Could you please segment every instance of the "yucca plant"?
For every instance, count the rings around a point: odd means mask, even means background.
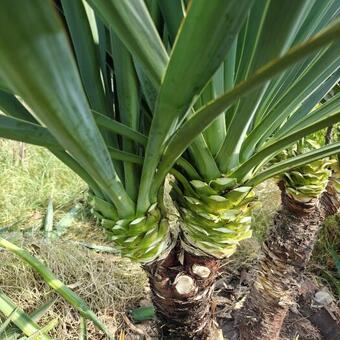
[[[278,339],[282,323],[290,307],[299,293],[299,288],[302,281],[302,275],[312,253],[317,236],[325,218],[336,213],[339,209],[338,176],[338,159],[336,155],[331,158],[321,159],[291,170],[278,176],[278,185],[281,190],[282,204],[274,219],[274,223],[262,247],[263,256],[258,266],[257,275],[243,308],[238,314],[242,338]],[[293,147],[280,153],[273,162],[297,156],[332,142],[333,128],[336,132],[336,124],[298,141]],[[337,83],[314,108],[319,108],[339,93]]]
[[[241,338],[250,339],[254,338],[269,339],[278,339],[281,327],[289,308],[294,302],[299,293],[299,288],[302,281],[302,274],[311,255],[317,235],[323,220],[320,208],[320,199],[325,190],[332,172],[330,168],[334,161],[328,158],[318,160],[293,169],[282,174],[278,177],[282,200],[281,208],[274,218],[273,225],[262,247],[262,256],[258,266],[257,275],[245,304],[238,316],[240,322]],[[297,156],[321,147],[314,139],[302,139],[287,151],[282,152],[277,158],[284,159]]]
[[[339,121],[339,97],[316,110],[310,111],[338,79],[340,24],[335,19],[340,4],[336,1],[296,1],[292,2],[237,0],[186,1],[98,0],[65,0],[52,2],[45,0],[3,0],[0,5],[0,107],[7,116],[0,116],[0,136],[45,146],[89,184],[89,201],[95,214],[122,255],[140,262],[149,274],[153,300],[164,336],[202,339],[208,333],[211,319],[210,300],[221,259],[233,253],[239,241],[250,236],[250,213],[255,205],[254,186],[271,177],[338,152],[340,143],[334,143],[267,167],[268,162],[284,149],[306,135]],[[172,196],[181,213],[182,221],[177,227],[170,227],[163,200],[164,181],[169,172],[174,176]]]

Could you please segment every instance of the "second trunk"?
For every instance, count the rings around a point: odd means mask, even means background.
[[[263,257],[260,261],[257,277],[253,285],[247,300],[238,316],[238,320],[241,339],[249,339],[273,340],[278,339],[282,324],[289,308],[294,302],[299,292],[302,274],[310,258],[321,222],[320,213],[317,204],[317,198],[307,203],[302,203],[294,200],[283,191],[282,196],[282,208],[276,215],[274,219],[274,225],[262,247]]]

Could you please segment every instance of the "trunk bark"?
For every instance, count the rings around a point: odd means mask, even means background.
[[[187,252],[178,244],[166,258],[160,261],[144,266],[144,268],[148,273],[153,302],[160,325],[160,332],[163,339],[197,339],[201,340],[206,339],[209,335],[213,319],[213,313],[211,305],[212,294],[220,265],[220,261],[214,258],[197,256]]]
[[[281,185],[282,195],[282,205],[281,209],[274,218],[274,225],[262,247],[264,257],[260,260],[257,277],[242,309],[236,317],[241,339],[249,339],[273,340],[278,339],[281,327],[289,308],[294,302],[298,294],[302,274],[309,260],[322,221],[318,207],[318,199],[307,203],[303,203],[296,201],[287,195]]]
[[[339,212],[340,208],[340,199],[339,195],[336,191],[334,184],[333,186],[332,178],[331,178],[328,183],[326,190],[322,195],[320,199],[321,207],[323,215],[326,218],[330,216],[334,215]]]

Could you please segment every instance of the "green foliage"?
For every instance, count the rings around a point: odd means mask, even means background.
[[[270,166],[276,155],[302,138],[339,121],[339,96],[335,96],[320,109],[312,110],[339,79],[340,24],[334,15],[339,6],[338,0],[282,2],[278,0],[266,1],[233,0],[226,2],[218,0],[185,2],[174,0],[172,4],[155,1],[149,7],[143,1],[91,0],[62,1],[56,5],[50,0],[31,3],[18,0],[2,0],[0,6],[0,108],[6,116],[0,115],[0,136],[45,146],[85,181],[96,199],[94,210],[123,254],[143,262],[155,259],[170,244],[171,234],[162,212],[154,215],[155,209],[162,209],[162,189],[166,175],[175,168],[192,185],[192,180],[199,180],[217,193],[201,197],[207,206],[218,200],[241,203],[233,195],[247,187],[252,187],[268,178],[339,152],[339,141]],[[219,189],[221,178],[235,179],[226,191]],[[190,192],[199,190],[193,186],[185,196],[192,197]],[[191,245],[201,247],[192,238]],[[62,13],[66,21],[59,20]],[[190,212],[196,214],[191,205]]]
[[[175,171],[172,172],[178,181],[173,186],[172,196],[178,204],[183,221],[182,229],[183,231],[184,248],[188,245],[194,245],[204,252],[216,257],[221,258],[232,255],[235,251],[238,243],[243,240],[251,237],[252,233],[250,229],[251,225],[251,218],[252,210],[255,205],[255,195],[251,187],[242,186],[234,189],[227,190],[235,185],[235,179],[224,177],[213,180],[209,183],[197,180],[187,182],[185,178]]]
[[[339,214],[330,217],[325,221],[317,240],[309,266],[309,270],[311,271],[319,277],[321,281],[328,284],[333,290],[337,297],[340,298],[340,286],[339,282],[340,278],[340,260],[338,252],[340,245],[340,232],[339,228],[340,218]]]
[[[285,173],[281,177],[284,183],[287,193],[293,197],[297,201],[307,202],[315,198],[319,198],[326,188],[329,178],[333,172],[329,169],[334,161],[325,159],[321,159],[302,166]],[[287,158],[308,152],[309,151],[320,147],[314,140],[305,140],[303,139],[292,148],[282,154],[281,157]]]
[[[11,301],[11,299],[7,296],[0,290],[0,310],[8,319],[2,325],[2,330],[0,334],[0,339],[2,338],[2,334],[4,335],[3,339],[7,339],[7,336],[13,336],[16,335],[9,331],[9,334],[7,334],[8,326],[10,322],[13,322],[21,331],[25,335],[29,337],[34,336],[38,336],[38,339],[44,340],[53,339],[47,335],[48,330],[41,329],[33,319]]]
[[[172,242],[169,231],[169,223],[167,219],[161,217],[161,213],[156,203],[150,207],[147,213],[142,217],[127,219],[111,220],[109,215],[107,209],[102,209],[98,204],[93,206],[102,226],[107,230],[108,239],[114,241],[116,248],[120,251],[122,255],[141,262],[149,262],[153,260],[163,253],[169,246]]]
[[[35,226],[40,226],[41,218],[45,215],[49,197],[53,198],[55,213],[59,215],[63,211],[63,207],[68,207],[86,188],[86,184],[72,171],[49,152],[43,148],[0,139],[0,186],[2,189],[0,192],[0,227],[18,226],[27,228]]]

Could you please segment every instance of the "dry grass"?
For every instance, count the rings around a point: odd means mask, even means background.
[[[81,296],[105,323],[113,333],[119,334],[121,329],[125,329],[123,315],[132,308],[138,306],[138,302],[147,295],[147,279],[139,266],[126,259],[117,258],[112,255],[98,254],[92,251],[78,248],[72,244],[64,241],[58,241],[51,244],[41,239],[30,239],[20,240],[24,247],[44,262],[60,279],[71,287],[75,292]],[[12,254],[6,253],[1,253],[1,263],[0,286],[4,291],[15,303],[26,311],[31,312],[41,304],[51,299],[54,295],[50,288],[41,280],[33,270]],[[52,339],[63,340],[67,339],[71,340],[79,338],[79,314],[59,298],[50,311],[41,321],[41,326],[58,316],[60,321],[58,327],[51,333]],[[90,339],[104,339],[100,332],[90,326]]]

